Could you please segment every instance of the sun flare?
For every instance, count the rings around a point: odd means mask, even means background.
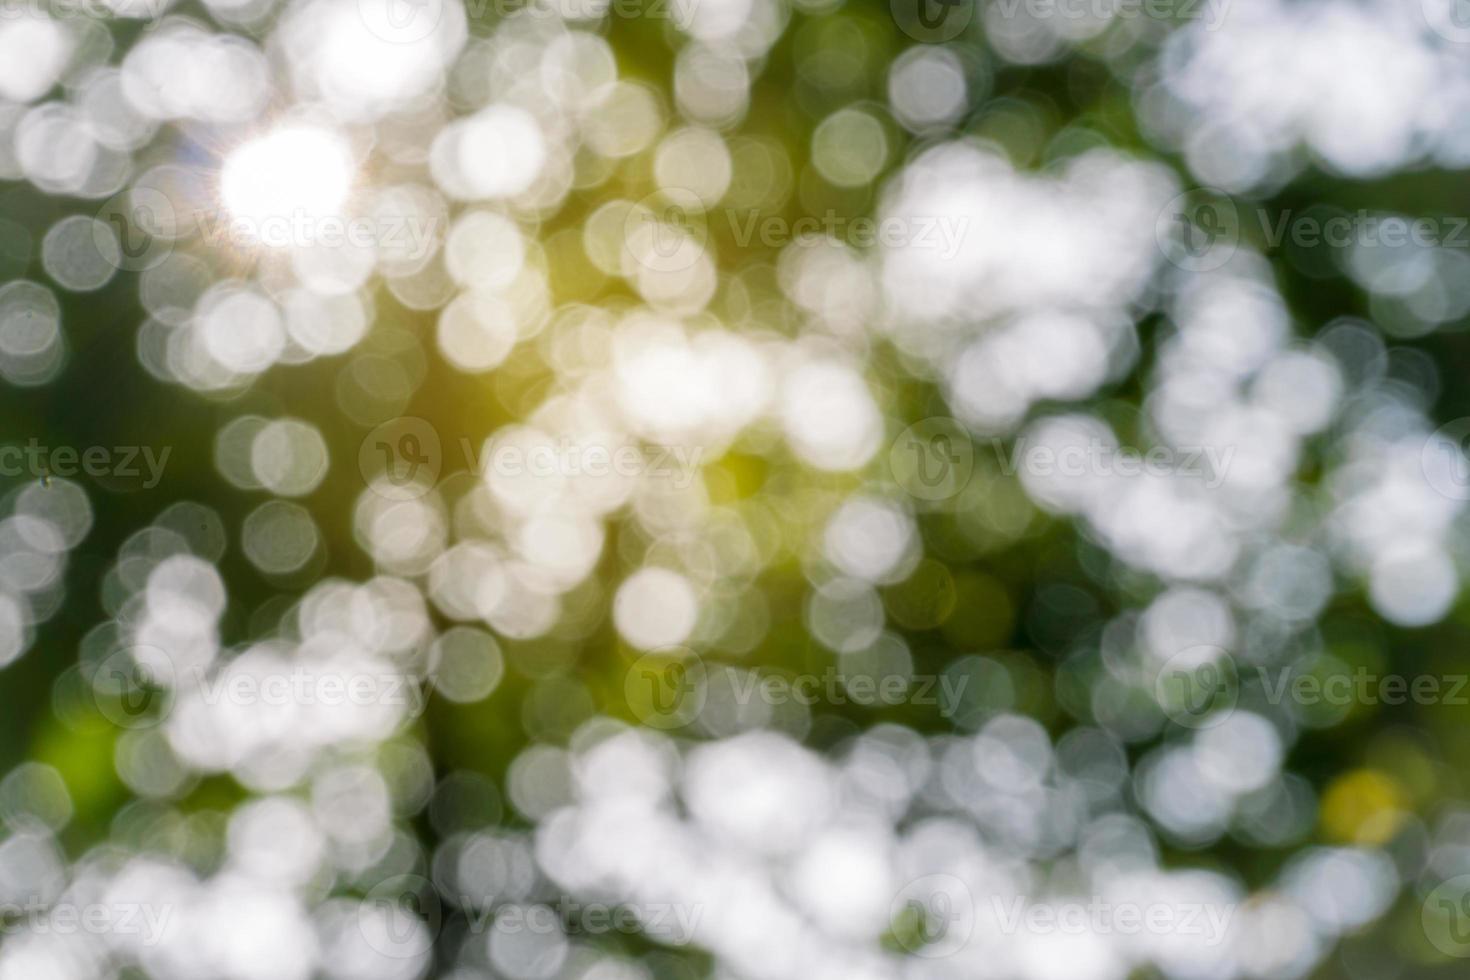
[[[232,217],[255,223],[318,219],[339,214],[352,183],[354,167],[344,140],[326,130],[305,125],[277,130],[243,144],[228,156],[221,172],[221,199]]]

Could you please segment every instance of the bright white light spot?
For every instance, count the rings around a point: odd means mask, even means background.
[[[339,214],[353,178],[353,164],[343,140],[324,130],[312,127],[294,127],[278,130],[241,146],[226,159],[220,180],[223,201],[235,218],[257,224],[290,222],[297,218],[315,219]],[[260,236],[275,242],[275,233]]]
[[[27,7],[8,8],[9,16],[0,22],[0,71],[0,98],[20,102],[30,102],[44,95],[57,81],[75,44],[63,27],[44,15],[26,14]]]
[[[694,629],[698,616],[698,598],[688,580],[678,573],[663,568],[645,568],[636,572],[621,585],[614,600],[613,617],[618,631],[629,644],[641,649],[650,649],[683,642]]]

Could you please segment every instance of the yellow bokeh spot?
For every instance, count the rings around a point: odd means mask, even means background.
[[[1322,827],[1328,837],[1337,841],[1368,845],[1381,844],[1392,838],[1407,815],[1405,802],[1407,795],[1397,781],[1377,770],[1362,769],[1340,777],[1328,787],[1322,799],[1321,816]]]

